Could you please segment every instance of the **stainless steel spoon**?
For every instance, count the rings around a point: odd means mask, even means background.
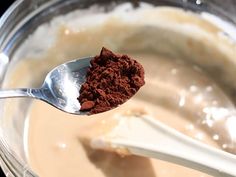
[[[38,99],[44,101],[57,108],[65,112],[78,115],[83,115],[88,113],[86,112],[80,112],[80,104],[77,98],[79,96],[79,92],[81,85],[85,82],[87,70],[90,65],[90,60],[94,57],[89,57],[87,58],[79,59],[62,64],[58,66],[48,73],[43,84],[40,88],[24,88],[5,90],[0,90],[0,98],[28,97]]]

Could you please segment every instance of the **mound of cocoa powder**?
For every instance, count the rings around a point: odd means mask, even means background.
[[[86,81],[82,86],[80,90],[80,95],[78,99],[81,105],[80,111],[89,111],[90,114],[100,113],[114,108],[123,103],[132,97],[139,89],[139,88],[145,84],[144,77],[144,70],[141,64],[140,64],[135,60],[126,55],[115,54],[111,51],[103,47],[99,56],[95,56],[91,61],[91,66],[87,72]]]

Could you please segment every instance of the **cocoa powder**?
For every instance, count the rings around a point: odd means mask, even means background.
[[[141,64],[140,64],[135,60],[126,55],[115,54],[111,51],[103,47],[99,56],[95,56],[91,61],[91,66],[88,71],[86,77],[86,81],[81,87],[80,91],[80,95],[78,99],[81,105],[80,111],[89,111],[90,114],[100,113],[114,108],[123,103],[132,97],[139,89],[139,88],[145,84],[144,77],[144,70]]]

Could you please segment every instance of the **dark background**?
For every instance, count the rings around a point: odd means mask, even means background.
[[[2,16],[2,15],[6,10],[14,1],[15,0],[0,0],[0,16]],[[5,176],[1,169],[0,170],[0,177],[5,177]]]
[[[15,1],[13,0],[0,0],[0,16],[4,13],[7,8]]]

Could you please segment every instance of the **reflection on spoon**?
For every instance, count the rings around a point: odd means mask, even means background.
[[[7,90],[0,90],[0,98],[28,97],[38,99],[44,101],[57,108],[65,112],[78,115],[84,115],[88,112],[81,112],[80,109],[81,105],[77,99],[81,85],[85,82],[86,78],[86,74],[88,69],[90,65],[90,60],[94,57],[85,58],[76,60],[65,63],[58,66],[48,73],[43,84],[40,88],[23,88]]]

